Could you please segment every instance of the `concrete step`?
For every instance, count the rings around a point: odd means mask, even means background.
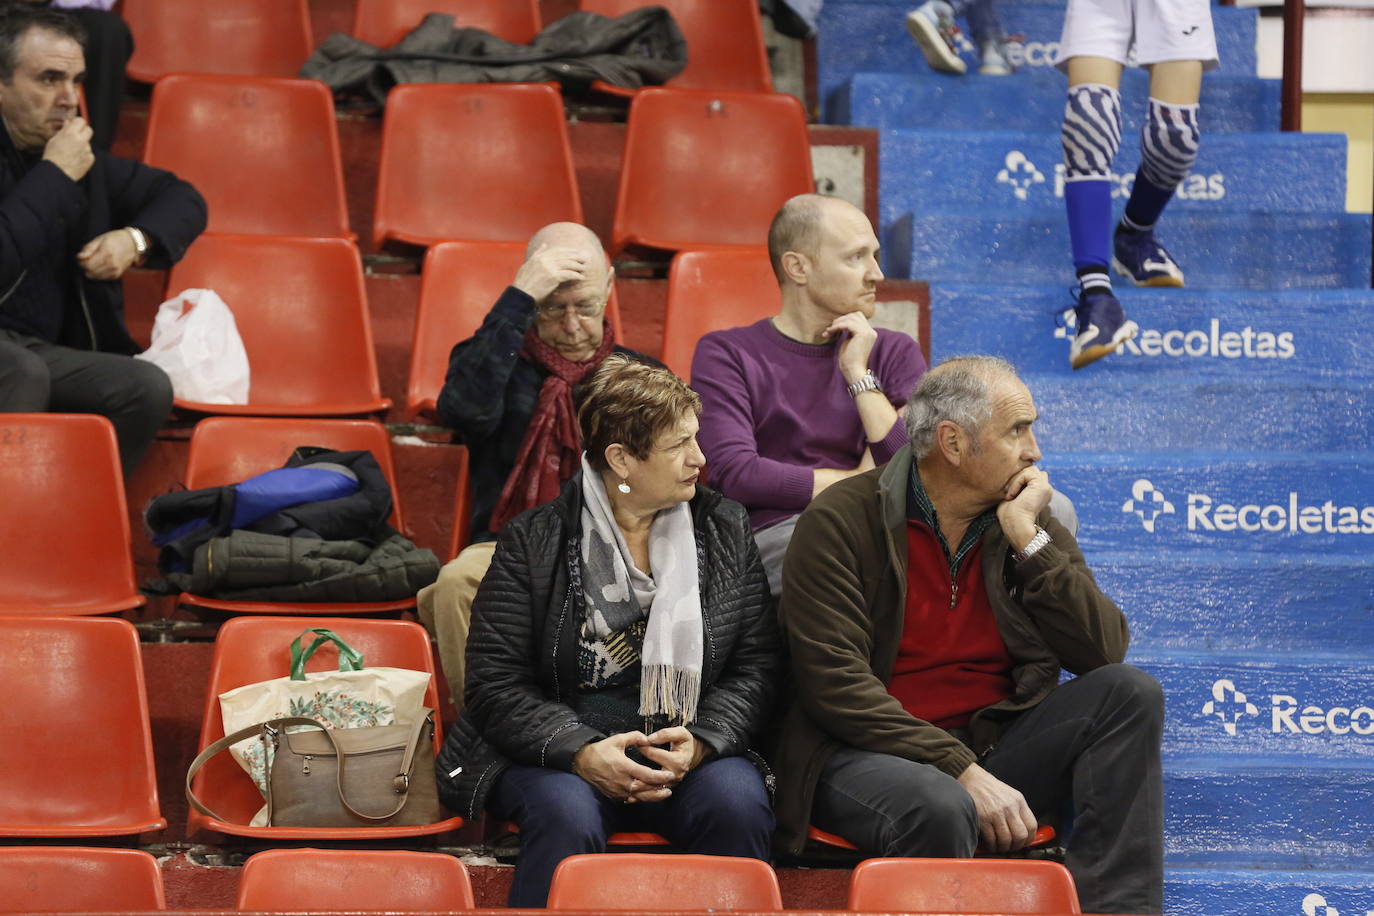
[[[973,210],[982,207],[1008,214],[1037,213],[1045,208],[1063,212],[1064,168],[1060,134],[1046,131],[988,131],[889,129],[880,132],[880,200],[885,219],[933,208]],[[1196,166],[1180,184],[1168,211],[1282,211],[1312,213],[1343,212],[1346,198],[1346,137],[1340,134],[1250,133],[1205,136]],[[1112,170],[1112,196],[1122,207],[1130,194],[1139,160],[1139,142],[1128,136]]]
[[[983,353],[1003,356],[1028,373],[1093,379],[1131,377],[1147,384],[1159,379],[1232,380],[1243,382],[1368,380],[1374,371],[1367,354],[1374,348],[1374,329],[1366,318],[1374,308],[1374,289],[1272,291],[1126,288],[1115,289],[1129,317],[1139,325],[1139,334],[1114,354],[1076,374],[1067,363],[1068,339],[1056,316],[1074,304],[1067,285],[1023,286],[942,283],[931,286],[931,350],[936,362],[960,353]]]
[[[1145,647],[1132,649],[1129,661],[1158,678],[1167,697],[1164,742],[1165,757],[1227,760],[1237,755],[1270,758],[1276,762],[1299,767],[1318,761],[1374,764],[1374,681],[1369,676],[1368,655],[1272,651],[1213,653]]]
[[[954,130],[1057,130],[1064,112],[1066,79],[1056,71],[1022,74],[1011,77],[966,76],[958,78],[865,71],[859,71],[835,89],[827,122],[878,128],[912,128]],[[1210,76],[1204,79],[1200,101],[1203,138],[1223,134],[1278,131],[1280,81],[1237,76]],[[1142,71],[1125,71],[1121,84],[1124,146],[1138,145],[1139,130],[1147,109],[1148,79]]]
[[[1261,289],[1367,288],[1370,280],[1370,216],[1358,214],[1335,213],[1323,216],[1264,212],[1228,213],[1198,213],[1163,219],[1160,237],[1180,265],[1191,287]],[[883,221],[884,265],[889,275],[934,282],[981,282],[991,278],[1007,284],[1054,284],[1072,280],[1069,238],[1064,212],[1041,208],[1035,216],[952,210],[928,210]]]
[[[1133,650],[1154,655],[1169,650],[1347,652],[1354,646],[1374,645],[1374,566],[1363,556],[1290,555],[1285,551],[1246,553],[1192,549],[1172,552],[1163,564],[1158,552],[1091,551],[1087,559],[1101,588],[1124,610],[1130,623]]]
[[[1011,77],[986,77],[976,74],[979,58],[970,42],[960,49],[970,68],[962,78],[933,72],[905,29],[905,12],[920,4],[910,0],[827,0],[821,12],[817,42],[818,85],[823,105],[823,118],[830,123],[850,123],[836,118],[832,94],[853,74],[861,72],[884,72],[931,76],[950,83],[977,81],[1001,86],[1044,75],[1058,75],[1051,65],[1061,32],[1065,3],[1035,3],[997,4],[997,9],[1008,35],[1023,34],[1026,40],[1007,49],[1020,70]],[[1256,72],[1256,11],[1212,6],[1213,22],[1217,33],[1220,68],[1208,76],[1253,76]]]
[[[1283,766],[1265,758],[1230,757],[1223,760],[1195,759],[1185,762],[1174,761],[1165,766],[1165,853],[1168,866],[1207,866],[1233,868],[1323,869],[1312,877],[1319,881],[1334,873],[1327,869],[1374,871],[1374,805],[1368,804],[1374,790],[1374,767],[1361,763],[1306,762],[1300,766]],[[1251,914],[1301,911],[1251,910]]]
[[[1047,449],[1043,464],[1055,486],[1073,498],[1080,520],[1079,540],[1090,560],[1099,551],[1130,551],[1157,557],[1160,576],[1171,576],[1170,557],[1184,557],[1195,551],[1291,557],[1304,562],[1312,556],[1339,556],[1367,560],[1374,543],[1374,461],[1367,450],[1327,454],[1317,445],[1312,455],[1202,451],[1168,454],[1133,453],[1077,454]]]
[[[1255,916],[1259,914],[1291,914],[1295,916],[1365,916],[1374,911],[1374,871],[1326,871],[1231,870],[1203,868],[1169,868],[1165,876],[1165,899],[1167,911],[1176,916]]]

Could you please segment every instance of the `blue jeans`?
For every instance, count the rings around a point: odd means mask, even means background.
[[[768,859],[775,818],[760,774],[747,759],[736,756],[712,760],[691,771],[666,801],[625,805],[600,795],[589,783],[571,773],[540,767],[511,765],[498,779],[487,802],[487,810],[498,819],[514,821],[520,830],[520,851],[508,904],[512,907],[544,908],[555,868],[570,855],[604,852],[610,833],[628,831],[659,833],[687,852]]]

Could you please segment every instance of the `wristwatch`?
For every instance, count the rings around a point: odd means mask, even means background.
[[[878,379],[871,369],[857,380],[847,386],[847,390],[851,397],[857,397],[858,394],[868,391],[876,391],[882,394]]]
[[[1042,528],[1037,528],[1036,534],[1023,549],[1012,553],[1013,563],[1020,564],[1049,544],[1051,539],[1049,533]]]
[[[135,263],[140,264],[143,262],[149,249],[149,243],[146,236],[141,229],[131,226],[125,227],[130,234],[134,242],[136,251],[136,256]]]

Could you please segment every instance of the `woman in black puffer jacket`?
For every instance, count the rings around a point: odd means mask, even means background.
[[[744,508],[695,483],[704,461],[695,439],[700,399],[669,371],[613,355],[604,362],[588,385],[578,417],[585,447],[582,469],[553,501],[521,514],[503,526],[494,559],[476,597],[467,655],[466,708],[437,760],[441,797],[451,809],[471,819],[488,812],[519,825],[521,850],[509,904],[520,907],[544,907],[554,868],[568,855],[604,851],[608,831],[657,831],[688,852],[767,858],[773,823],[765,766],[750,748],[764,726],[781,672],[780,646],[766,581]]]

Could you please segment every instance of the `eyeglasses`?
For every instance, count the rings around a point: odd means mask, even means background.
[[[579,318],[591,319],[601,316],[605,310],[607,303],[581,303],[573,305],[544,305],[536,308],[536,317],[541,321],[552,323],[563,320],[569,308],[573,309]]]

